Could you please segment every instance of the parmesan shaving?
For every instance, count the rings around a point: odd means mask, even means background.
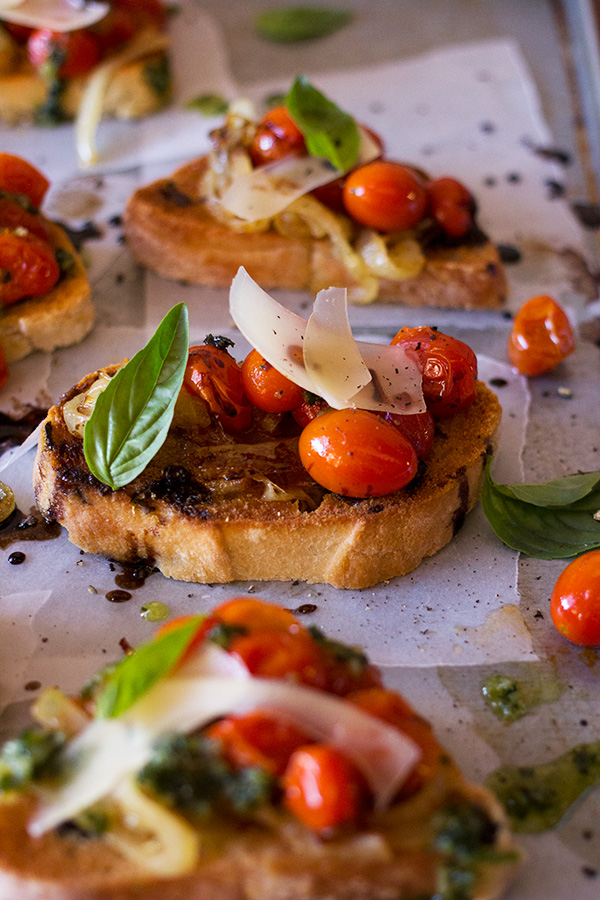
[[[76,4],[67,0],[0,0],[0,19],[13,23],[37,29],[44,28],[59,32],[65,32],[85,28],[94,24],[103,18],[109,10],[109,4],[101,2],[89,2]]]

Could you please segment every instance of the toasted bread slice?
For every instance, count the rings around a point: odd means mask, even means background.
[[[273,230],[249,233],[236,233],[214,218],[199,197],[199,183],[207,165],[206,157],[202,157],[183,166],[169,178],[161,179],[136,191],[129,200],[124,215],[124,228],[128,246],[136,261],[165,277],[208,286],[229,286],[240,265],[265,288],[308,289],[313,293],[329,285],[350,286],[356,283],[336,256],[330,239],[283,235]],[[497,308],[503,305],[506,294],[506,281],[498,252],[490,241],[481,235],[478,241],[463,244],[433,245],[425,248],[425,267],[417,277],[401,281],[380,280],[379,297],[381,301],[408,305],[468,308]]]
[[[95,311],[91,298],[91,291],[83,263],[63,228],[46,219],[50,232],[51,242],[55,250],[60,249],[71,256],[72,264],[49,293],[39,297],[27,298],[4,309],[0,317],[0,345],[8,364],[19,360],[36,350],[50,351],[58,347],[67,346],[81,341],[91,330],[95,316]]]
[[[182,390],[166,442],[144,472],[127,486],[114,492],[94,479],[84,459],[82,440],[69,432],[63,414],[64,402],[86,390],[96,378],[96,373],[79,383],[49,412],[42,429],[33,475],[37,502],[44,515],[66,526],[71,541],[85,551],[124,561],[150,560],[166,576],[185,581],[209,583],[242,580],[299,580],[345,588],[362,588],[409,572],[450,541],[477,500],[485,457],[493,447],[502,412],[496,396],[481,382],[474,405],[439,423],[425,472],[403,490],[381,497],[362,500],[348,499],[318,487],[301,465],[297,451],[297,433],[281,435],[252,432],[234,441],[215,427],[204,428],[194,421],[194,401]]]

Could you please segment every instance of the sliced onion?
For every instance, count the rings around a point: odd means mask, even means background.
[[[68,0],[0,0],[0,19],[32,28],[47,28],[54,31],[65,32],[85,28],[96,23],[106,15],[109,10],[109,4],[101,2],[87,2],[76,6]]]
[[[406,280],[416,277],[422,270],[425,263],[425,258],[419,244],[414,238],[405,237],[392,243],[377,232],[367,230],[362,232],[357,241],[357,250],[368,267],[369,271],[380,277],[396,281]]]
[[[101,394],[111,380],[111,376],[103,372],[99,376],[86,391],[77,395],[70,400],[63,404],[63,417],[66,425],[70,433],[75,436],[83,437],[85,425],[92,414],[97,397]]]

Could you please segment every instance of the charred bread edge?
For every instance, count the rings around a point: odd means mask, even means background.
[[[353,283],[335,255],[330,240],[283,236],[274,231],[238,234],[214,219],[197,197],[199,180],[206,167],[206,156],[181,166],[170,178],[160,179],[134,192],[126,206],[123,223],[128,248],[138,262],[165,277],[209,286],[228,287],[241,264],[263,288],[308,289],[314,292],[330,285],[349,286]],[[478,244],[432,247],[425,251],[426,261],[424,269],[418,277],[404,281],[380,280],[380,301],[410,305],[461,308],[500,308],[505,300],[507,286],[501,261],[495,246],[487,239]]]
[[[476,401],[469,409],[440,424],[448,434],[438,437],[426,473],[419,483],[384,497],[357,502],[328,493],[315,511],[299,512],[293,502],[278,503],[276,514],[272,503],[255,501],[241,514],[230,515],[224,503],[200,516],[184,515],[165,500],[156,500],[151,511],[141,511],[124,488],[114,492],[95,481],[90,474],[81,478],[83,456],[66,450],[75,439],[68,436],[60,405],[52,407],[42,427],[34,471],[34,490],[41,513],[65,526],[73,543],[85,551],[129,563],[148,560],[166,576],[185,581],[207,583],[254,580],[324,582],[339,588],[363,588],[412,571],[425,557],[434,554],[450,541],[478,499],[485,457],[493,451],[502,412],[496,396],[479,381]],[[91,376],[65,396],[75,396]],[[457,437],[467,442],[457,450]]]
[[[25,299],[5,308],[0,318],[0,345],[9,364],[19,360],[36,350],[49,351],[81,341],[91,330],[95,316],[95,311],[91,298],[91,290],[83,263],[63,228],[47,220],[51,231],[51,243],[55,249],[61,248],[73,257],[73,268],[64,274],[54,288],[43,296]]]

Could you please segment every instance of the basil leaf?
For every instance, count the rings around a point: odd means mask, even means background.
[[[491,475],[491,465],[489,460],[486,464],[481,496],[482,508],[494,532],[508,546],[535,558],[544,559],[560,559],[572,557],[600,546],[600,522],[593,517],[600,508],[600,472],[571,476],[536,485],[496,485]]]
[[[196,97],[189,100],[186,104],[185,108],[191,111],[195,111],[206,117],[211,117],[225,114],[229,107],[229,103],[222,95],[213,93],[207,93]]]
[[[95,477],[115,490],[132,481],[146,466],[163,444],[171,422],[175,405],[187,362],[189,339],[188,314],[186,306],[181,303],[171,309],[162,321],[153,337],[111,380],[104,391],[97,398],[93,412],[84,429],[84,454],[90,470]]]
[[[352,12],[309,6],[287,8],[281,7],[267,10],[255,18],[255,26],[257,33],[266,40],[279,43],[291,43],[323,37],[333,33],[348,23],[352,18]]]
[[[132,653],[121,660],[108,675],[104,688],[98,699],[97,706],[97,716],[101,718],[113,718],[122,714],[147,692],[158,679],[166,675],[182,656],[198,629],[204,617],[199,615],[185,620],[180,626],[169,631],[147,644],[141,646]]]
[[[339,170],[346,171],[354,166],[358,158],[360,139],[358,127],[355,120],[311,85],[305,77],[299,77],[294,82],[286,97],[285,102],[287,109],[304,136],[308,151],[313,155],[326,158]]]

